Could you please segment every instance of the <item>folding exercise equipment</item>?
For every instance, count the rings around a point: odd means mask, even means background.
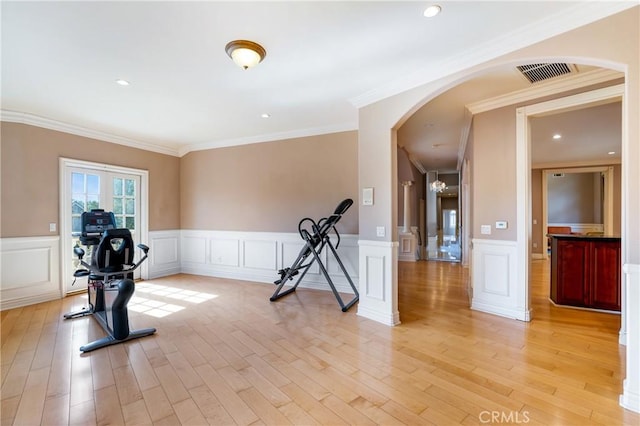
[[[353,199],[344,199],[336,208],[333,214],[316,222],[310,218],[304,218],[299,222],[298,231],[305,244],[291,267],[279,270],[280,278],[273,283],[278,286],[270,299],[272,302],[295,291],[313,263],[317,262],[320,269],[328,283],[343,312],[345,312],[359,300],[359,293],[337,253],[337,249],[340,242],[340,236],[335,226],[345,212],[353,203]],[[353,299],[345,304],[335,287],[320,257],[325,246],[329,248],[349,283],[355,295]],[[296,275],[300,275],[293,286],[283,291],[284,285]],[[332,230],[337,237],[337,244],[333,246],[329,235]],[[311,254],[309,262],[304,264]]]
[[[156,328],[148,328],[137,330],[129,330],[127,305],[135,290],[135,284],[133,280],[133,273],[147,258],[149,248],[141,243],[137,245],[145,253],[138,263],[134,263],[134,243],[129,230],[116,228],[114,214],[97,209],[82,214],[82,232],[79,242],[88,247],[93,248],[90,265],[84,261],[85,250],[77,246],[73,249],[84,269],[75,270],[74,277],[88,277],[87,288],[89,307],[79,311],[65,314],[64,319],[71,319],[91,314],[107,333],[107,336],[80,347],[81,352],[86,352],[133,339],[150,335],[156,332]]]

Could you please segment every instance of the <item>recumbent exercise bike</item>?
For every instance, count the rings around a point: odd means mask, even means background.
[[[135,284],[133,280],[133,272],[147,259],[149,247],[138,243],[138,247],[145,254],[138,262],[134,264],[134,243],[129,230],[125,228],[117,228],[114,213],[95,208],[89,212],[84,212],[81,217],[82,229],[80,240],[82,244],[93,249],[90,264],[84,261],[85,250],[77,246],[73,249],[84,269],[77,269],[74,274],[74,278],[87,277],[88,308],[75,312],[64,314],[64,320],[88,315],[92,315],[107,333],[106,337],[94,341],[80,347],[81,352],[87,352],[107,346],[150,335],[156,332],[156,328],[148,328],[130,331],[129,326],[127,305],[135,290]]]

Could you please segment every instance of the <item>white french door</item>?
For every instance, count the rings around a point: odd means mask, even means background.
[[[66,159],[61,159],[61,238],[62,248],[61,252],[63,288],[64,294],[84,289],[85,279],[81,279],[74,285],[73,272],[80,267],[79,261],[73,253],[73,247],[79,246],[86,250],[85,261],[89,263],[92,248],[83,246],[79,239],[82,231],[81,218],[82,212],[99,209],[114,213],[117,228],[125,228],[129,229],[136,244],[147,238],[147,190],[147,171],[130,169]],[[134,278],[140,278],[142,271],[137,270]],[[136,262],[141,254],[136,250]]]

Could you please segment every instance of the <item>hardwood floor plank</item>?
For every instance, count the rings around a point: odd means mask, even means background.
[[[170,401],[162,386],[157,386],[153,388],[145,390],[142,393],[144,402],[150,417],[154,423],[167,418],[171,417],[175,415]],[[139,401],[134,401],[133,404],[137,403]]]
[[[196,370],[203,379],[206,384],[236,423],[248,425],[260,419],[243,400],[233,390],[227,383],[221,375],[217,373],[214,369],[207,365],[196,367]]]
[[[197,405],[208,424],[217,425],[229,425],[234,424],[234,421],[215,396],[206,385],[188,390],[193,400]]]
[[[188,392],[180,380],[179,377],[171,365],[164,365],[154,369],[156,376],[160,382],[170,403],[174,404],[175,403],[190,397]]]
[[[47,383],[50,371],[48,367],[35,370],[31,370],[28,375],[20,401],[14,419],[14,423],[19,425],[38,424],[41,422],[44,408],[44,404],[46,393]]]
[[[207,423],[204,417],[193,400],[189,398],[173,404],[174,413],[175,412],[180,424],[187,425],[199,425]]]
[[[44,402],[43,414],[44,424],[57,425],[62,425],[69,424],[70,420],[69,403],[69,394],[51,397],[47,397]],[[9,423],[0,422],[3,424],[11,424]]]
[[[202,380],[184,355],[180,352],[175,352],[166,355],[174,370],[187,390],[204,384]]]
[[[146,353],[140,344],[134,343],[132,341],[132,344],[128,346],[127,351],[130,364],[133,371],[136,377],[139,389],[142,391],[158,386],[160,383],[156,376],[152,365],[148,358]]]
[[[330,292],[302,289],[273,303],[268,301],[274,287],[264,284],[182,274],[139,283],[136,295],[160,306],[172,306],[173,314],[158,318],[130,309],[132,327],[157,327],[157,334],[84,354],[78,347],[103,336],[105,331],[90,317],[64,320],[62,314],[86,306],[86,292],[63,299],[1,312],[1,423],[9,425],[120,424],[188,425],[363,424],[448,424],[485,425],[488,416],[502,416],[501,423],[518,423],[526,413],[528,425],[567,424],[640,425],[640,415],[621,408],[618,401],[625,373],[625,347],[617,344],[621,316],[556,307],[548,302],[548,261],[532,261],[530,272],[534,320],[527,323],[469,310],[468,269],[443,262],[402,262],[398,265],[400,326],[388,327],[357,315],[357,307],[342,314]]]
[[[124,419],[120,402],[118,395],[118,391],[115,385],[113,385],[96,390],[94,394],[96,403],[95,407],[97,422],[99,425],[114,424],[124,424]]]
[[[302,387],[295,383],[291,383],[282,387],[281,390],[287,394],[299,406],[319,423],[325,425],[345,425],[349,423],[347,422],[334,412],[325,406],[317,399],[310,394]],[[324,397],[330,397],[329,393]]]
[[[256,369],[252,367],[245,368],[239,372],[246,380],[255,389],[276,408],[291,402],[291,399],[279,389],[276,385],[272,383]]]
[[[237,393],[245,402],[260,418],[266,425],[282,425],[291,424],[287,417],[283,414],[258,391],[252,387],[241,391]]]
[[[124,424],[129,425],[151,425],[152,421],[147,409],[144,399],[142,399],[122,406],[122,413],[124,420]]]

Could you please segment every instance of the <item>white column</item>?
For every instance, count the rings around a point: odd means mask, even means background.
[[[404,181],[402,183],[404,191],[404,212],[403,233],[410,233],[411,231],[410,227],[411,227],[410,219],[411,205],[410,188],[412,184],[412,181]]]

